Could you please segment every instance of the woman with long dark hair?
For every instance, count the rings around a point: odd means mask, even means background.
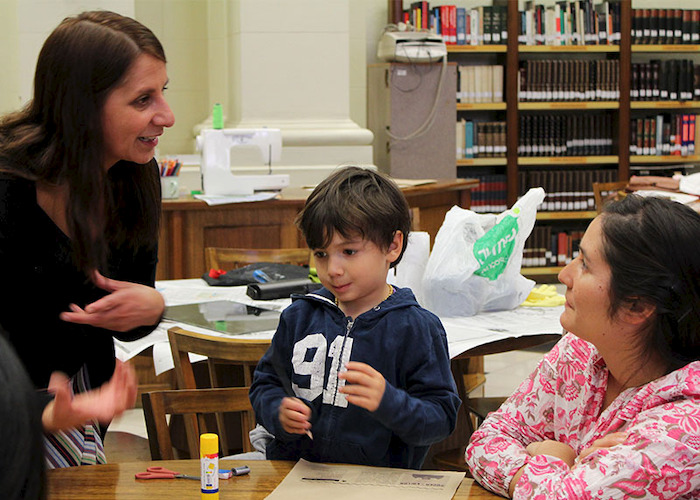
[[[163,48],[151,30],[134,20],[108,11],[94,11],[67,18],[50,34],[40,52],[35,73],[33,98],[25,108],[0,119],[0,273],[9,290],[0,309],[0,325],[24,364],[35,387],[47,388],[52,371],[66,372],[76,393],[98,387],[110,379],[115,369],[113,339],[134,340],[152,332],[162,316],[164,301],[154,286],[160,213],[160,185],[154,150],[164,129],[173,125],[175,119],[163,95],[168,81]],[[48,435],[50,467],[104,461],[100,440],[109,422],[100,422],[83,430],[84,450],[66,454],[60,450],[66,438]],[[51,453],[52,444],[60,451]]]
[[[664,199],[631,195],[609,206],[591,222],[581,242],[579,256],[561,271],[558,278],[566,287],[566,304],[560,320],[567,333],[499,410],[489,415],[472,437],[466,451],[467,462],[474,477],[489,490],[518,499],[562,499],[697,498],[700,494],[700,251],[700,216],[689,207]]]

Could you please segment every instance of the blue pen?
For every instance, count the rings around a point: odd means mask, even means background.
[[[272,279],[263,271],[259,269],[253,271],[253,276],[255,280],[261,283],[266,283],[272,281]]]

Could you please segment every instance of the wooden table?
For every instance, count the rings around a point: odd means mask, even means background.
[[[200,482],[186,479],[135,480],[135,473],[145,471],[148,466],[156,465],[190,475],[199,475],[199,460],[179,460],[173,461],[138,462],[75,467],[47,471],[48,493],[48,500],[106,500],[110,499],[123,500],[162,500],[200,499]],[[220,468],[230,468],[242,465],[248,465],[252,471],[248,475],[220,481],[220,499],[263,499],[273,491],[296,463],[285,461],[241,461],[227,460],[220,462]],[[502,498],[484,489],[471,479],[464,479],[453,499],[478,500]]]
[[[303,206],[311,191],[291,188],[283,191],[278,199],[259,202],[252,202],[210,206],[204,202],[190,197],[173,200],[164,200],[159,245],[159,263],[156,276],[159,280],[201,277],[205,270],[204,247],[269,248],[305,248],[306,244],[294,223],[294,219]],[[414,211],[414,217],[419,219],[419,229],[429,232],[432,242],[448,211],[454,205],[469,208],[471,200],[471,190],[479,184],[476,179],[441,180],[428,184],[401,188],[410,206]]]

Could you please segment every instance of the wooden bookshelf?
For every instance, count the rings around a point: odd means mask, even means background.
[[[597,211],[539,211],[536,216],[537,220],[545,221],[554,220],[591,220],[597,216]]]
[[[458,102],[457,105],[457,111],[505,111],[507,108],[507,104],[504,102]]]
[[[633,112],[686,110],[693,113],[700,109],[700,101],[631,101],[632,62],[647,62],[662,53],[680,53],[683,59],[691,54],[700,55],[700,45],[642,45],[632,44],[632,0],[620,0],[620,39],[616,45],[523,45],[518,41],[521,2],[507,1],[507,43],[500,45],[447,45],[450,60],[472,65],[476,61],[496,60],[504,66],[503,103],[456,103],[457,119],[474,116],[477,121],[483,116],[496,116],[506,122],[506,158],[484,158],[462,159],[456,162],[459,167],[492,168],[492,172],[505,173],[507,181],[507,205],[512,206],[527,186],[519,186],[521,171],[575,170],[616,170],[616,180],[629,179],[631,165],[663,165],[700,163],[700,155],[688,156],[648,156],[630,155],[629,145]],[[553,60],[567,59],[566,53],[576,60],[619,60],[619,98],[614,100],[588,101],[519,101],[519,69],[522,62],[528,59],[537,60],[547,59],[550,53]],[[531,157],[518,155],[520,127],[522,116],[538,113],[542,114],[563,112],[609,116],[612,127],[612,154],[601,156],[561,156]],[[565,228],[568,220],[573,227],[581,227],[582,221],[591,220],[598,214],[594,211],[574,212],[541,212],[537,216],[537,224],[556,224]],[[556,275],[562,268],[561,267],[523,268],[523,275]],[[674,2],[657,1],[659,7],[675,7]],[[536,3],[553,3],[536,0]],[[467,54],[476,54],[473,59]]]
[[[620,46],[614,45],[518,45],[518,51],[521,53],[612,53],[620,53]]]
[[[670,109],[700,109],[700,101],[630,101],[630,108],[637,110]]]
[[[518,109],[522,111],[525,110],[541,110],[545,111],[550,110],[614,110],[619,109],[619,101],[568,101],[546,102],[520,101],[518,104]]]
[[[689,53],[695,53],[700,52],[700,45],[685,44],[661,45],[640,45],[636,44],[631,46],[631,53],[662,53],[666,52]]]
[[[539,165],[587,165],[593,165],[614,164],[619,162],[619,156],[615,155],[601,155],[599,156],[564,156],[542,157],[518,157],[518,164],[522,166]]]
[[[457,160],[457,166],[503,166],[507,165],[507,159],[504,157],[494,157],[490,158],[463,158]]]
[[[565,266],[552,266],[550,267],[521,267],[521,274],[527,276],[546,276],[557,275]]]
[[[450,53],[506,53],[508,46],[506,45],[447,45],[447,52]]]
[[[700,155],[681,156],[679,155],[666,155],[662,156],[654,155],[630,155],[630,163],[635,164],[663,164],[686,163],[695,163],[700,162]]]

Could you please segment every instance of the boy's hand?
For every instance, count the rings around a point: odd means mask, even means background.
[[[346,380],[347,384],[338,391],[346,395],[347,401],[351,403],[366,409],[371,412],[376,411],[380,404],[385,391],[386,382],[382,374],[367,364],[365,363],[349,361],[345,366],[347,370],[339,374],[339,378]]]
[[[311,412],[311,408],[297,398],[286,397],[282,399],[279,410],[279,420],[286,432],[292,434],[305,434],[310,435],[311,423],[310,424]]]

